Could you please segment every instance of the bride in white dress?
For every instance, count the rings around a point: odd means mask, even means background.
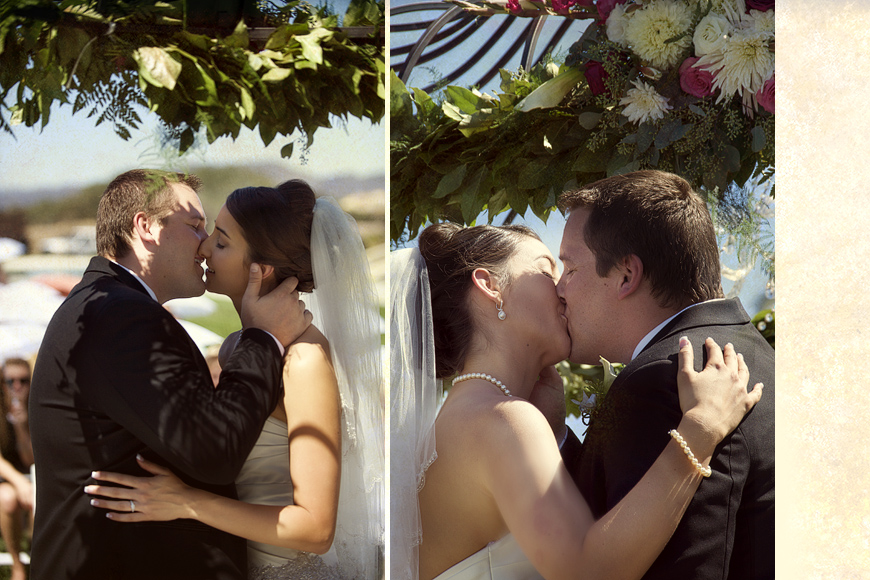
[[[362,242],[354,221],[329,198],[316,199],[308,184],[294,180],[273,188],[245,188],[231,193],[216,219],[214,232],[199,248],[207,263],[207,290],[228,295],[239,310],[252,263],[263,267],[263,293],[290,275],[299,278],[299,292],[312,292],[305,300],[314,317],[312,326],[286,350],[284,370],[284,399],[268,419],[236,482],[238,501],[188,487],[165,468],[140,459],[140,464],[156,477],[141,478],[103,472],[100,479],[130,488],[95,486],[90,493],[135,502],[137,514],[111,513],[118,522],[191,518],[248,540],[248,578],[259,580],[291,578],[351,580],[377,578],[383,572],[383,514],[384,442],[379,321],[377,302]],[[235,332],[221,345],[221,360],[229,356],[238,340]],[[112,508],[111,502],[96,502],[96,507]]]
[[[542,413],[528,401],[537,382],[561,381],[552,365],[568,356],[571,345],[563,308],[554,288],[559,277],[554,258],[534,232],[521,226],[463,228],[447,223],[430,226],[419,236],[419,247],[391,254],[391,580],[523,580],[543,578],[640,578],[664,547],[696,490],[714,448],[761,397],[760,387],[747,394],[748,369],[729,344],[723,351],[710,339],[706,345],[711,363],[699,374],[692,371],[692,346],[686,341],[680,348],[680,400],[685,413],[677,429],[701,463],[693,464],[675,440],[668,445],[641,481],[614,509],[597,522],[564,467],[552,429]],[[440,378],[457,377],[442,405]]]

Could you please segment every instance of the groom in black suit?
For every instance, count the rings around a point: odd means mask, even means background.
[[[688,336],[697,354],[708,336],[722,346],[729,342],[743,355],[751,374],[749,384],[764,383],[765,395],[734,432],[718,446],[710,462],[712,477],[703,480],[671,539],[644,579],[772,579],[774,575],[774,351],[754,327],[738,299],[722,299],[718,245],[706,205],[682,177],[658,171],[641,171],[605,179],[561,196],[560,208],[569,213],[559,253],[565,268],[556,290],[565,305],[572,342],[571,361],[599,365],[599,357],[628,364],[610,387],[582,445],[570,431],[561,449],[565,463],[597,518],[615,506],[640,480],[670,440],[669,431],[677,426],[682,415],[677,392],[677,359],[679,337]],[[704,365],[700,357],[696,357],[696,371]]]
[[[225,364],[218,387],[214,388],[206,362],[186,332],[161,304],[170,299],[201,295],[205,288],[198,247],[206,237],[204,213],[197,192],[201,183],[194,176],[136,169],[114,179],[100,201],[97,218],[98,254],[49,324],[34,369],[30,400],[32,442],[38,474],[31,572],[34,580],[228,579],[241,580],[246,577],[245,541],[187,519],[167,522],[121,523],[108,520],[105,511],[92,508],[83,487],[95,483],[91,471],[106,470],[144,476],[134,457],[138,454],[169,467],[190,485],[234,498],[234,479],[258,437],[261,427],[280,399],[283,345],[291,343],[311,321],[295,291],[295,279],[259,298],[260,268],[253,268],[242,314],[244,331],[233,354]]]

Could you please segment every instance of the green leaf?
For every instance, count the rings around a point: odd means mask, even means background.
[[[455,105],[447,101],[442,103],[442,110],[447,117],[454,120],[458,121],[462,121],[466,117],[459,108]]]
[[[488,193],[480,191],[488,176],[489,172],[488,167],[484,166],[477,170],[463,189],[460,200],[460,204],[464,223],[469,224],[480,214],[483,209],[486,199],[489,197]]]
[[[306,35],[304,36],[298,36],[296,39],[301,43],[303,57],[308,60],[317,64],[323,64],[323,51],[318,38],[311,35]]]
[[[432,198],[436,199],[440,199],[454,192],[461,184],[465,176],[467,169],[467,165],[463,164],[456,167],[441,178],[435,191],[432,195]]]
[[[585,147],[580,149],[578,156],[571,167],[571,170],[580,173],[597,173],[604,172],[607,167],[607,153],[604,151],[592,151]]]
[[[637,143],[636,154],[640,155],[646,151],[654,141],[656,134],[656,130],[654,125],[646,121],[645,123],[641,124],[637,131],[638,138],[637,139]]]
[[[283,146],[280,152],[281,156],[288,159],[292,157],[293,150],[294,146],[293,141]]]
[[[510,182],[506,187],[507,200],[511,208],[520,215],[524,215],[528,207],[528,196],[526,192],[518,189]]]
[[[133,52],[133,57],[139,66],[139,75],[152,85],[173,90],[182,69],[182,65],[163,49],[158,47],[141,47]]]
[[[299,24],[292,24],[279,27],[271,34],[265,45],[265,49],[270,50],[279,50],[285,48],[296,35],[303,35],[308,33],[309,29],[307,24],[303,23]]]
[[[755,126],[751,131],[752,141],[752,151],[757,153],[763,149],[766,145],[766,136],[763,127],[759,126]]]
[[[517,105],[515,109],[519,111],[526,112],[538,108],[551,108],[559,105],[564,98],[584,77],[583,72],[576,68],[570,67],[563,72],[539,86]]]
[[[255,111],[255,105],[250,93],[245,87],[240,87],[241,103],[241,107],[244,114],[244,118],[249,119],[253,119]]]
[[[58,32],[58,48],[59,64],[64,65],[70,63],[74,63],[85,48],[90,40],[89,34],[78,28],[60,28]],[[2,50],[2,39],[0,39],[0,50]]]
[[[478,109],[479,103],[481,99],[470,90],[463,87],[453,86],[448,86],[445,90],[448,100],[461,111],[469,115],[474,114]]]
[[[290,76],[294,72],[290,69],[282,68],[273,68],[268,70],[266,74],[262,76],[262,80],[266,82],[279,82],[284,80]]]
[[[588,112],[584,112],[579,115],[578,122],[582,127],[588,130],[592,130],[597,125],[599,121],[602,116],[602,113]]]
[[[740,169],[741,164],[739,151],[733,145],[726,145],[724,152],[725,169],[729,172],[733,173]]]
[[[536,190],[545,186],[552,177],[552,168],[549,162],[545,160],[532,160],[520,171],[517,188],[527,190]]]
[[[224,44],[231,47],[241,48],[243,49],[248,47],[250,42],[249,40],[248,29],[243,19],[236,26],[232,34],[222,40]]]

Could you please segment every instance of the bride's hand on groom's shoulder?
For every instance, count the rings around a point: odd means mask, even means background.
[[[566,411],[563,379],[554,366],[548,366],[543,369],[529,397],[529,401],[543,413],[553,431],[557,441],[563,441],[566,429]]]
[[[286,347],[295,341],[312,323],[312,314],[307,310],[296,289],[298,281],[294,276],[285,280],[268,294],[260,295],[263,278],[265,274],[264,269],[272,268],[254,263],[251,267],[248,285],[242,299],[241,316],[243,328],[258,328],[268,332]]]
[[[750,373],[742,355],[736,352],[731,343],[726,344],[723,350],[711,337],[705,340],[708,357],[707,363],[700,373],[695,371],[693,366],[694,356],[693,348],[687,337],[681,337],[679,355],[678,385],[680,404],[685,418],[693,420],[718,443],[737,427],[744,417],[762,397],[763,385],[756,383],[751,391],[747,391]]]

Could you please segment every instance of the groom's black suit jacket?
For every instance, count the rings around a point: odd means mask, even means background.
[[[618,503],[644,475],[669,441],[669,430],[677,427],[681,417],[677,387],[677,359],[679,336],[688,335],[695,352],[695,369],[700,371],[707,358],[700,356],[705,338],[712,336],[721,347],[730,341],[743,356],[750,371],[750,387],[759,381],[765,385],[762,399],[732,434],[717,446],[711,462],[713,477],[703,480],[674,534],[644,579],[773,579],[774,571],[774,351],[751,323],[738,299],[702,303],[688,309],[666,325],[643,351],[618,375],[589,429],[582,447],[572,432],[562,451],[565,462],[596,517],[600,517]]]
[[[130,580],[135,579],[244,579],[246,575],[245,541],[190,520],[138,523],[113,522],[105,517],[105,510],[91,507],[83,486],[97,482],[89,476],[94,469],[149,476],[134,461],[137,453],[171,468],[191,485],[234,498],[234,479],[256,441],[264,421],[280,400],[281,355],[273,338],[261,330],[247,329],[222,372],[219,388],[214,389],[205,360],[186,332],[129,272],[102,257],[93,258],[80,282],[55,314],[47,330],[35,365],[30,400],[30,421],[35,458],[37,494],[31,577],[35,580],[64,579]]]

